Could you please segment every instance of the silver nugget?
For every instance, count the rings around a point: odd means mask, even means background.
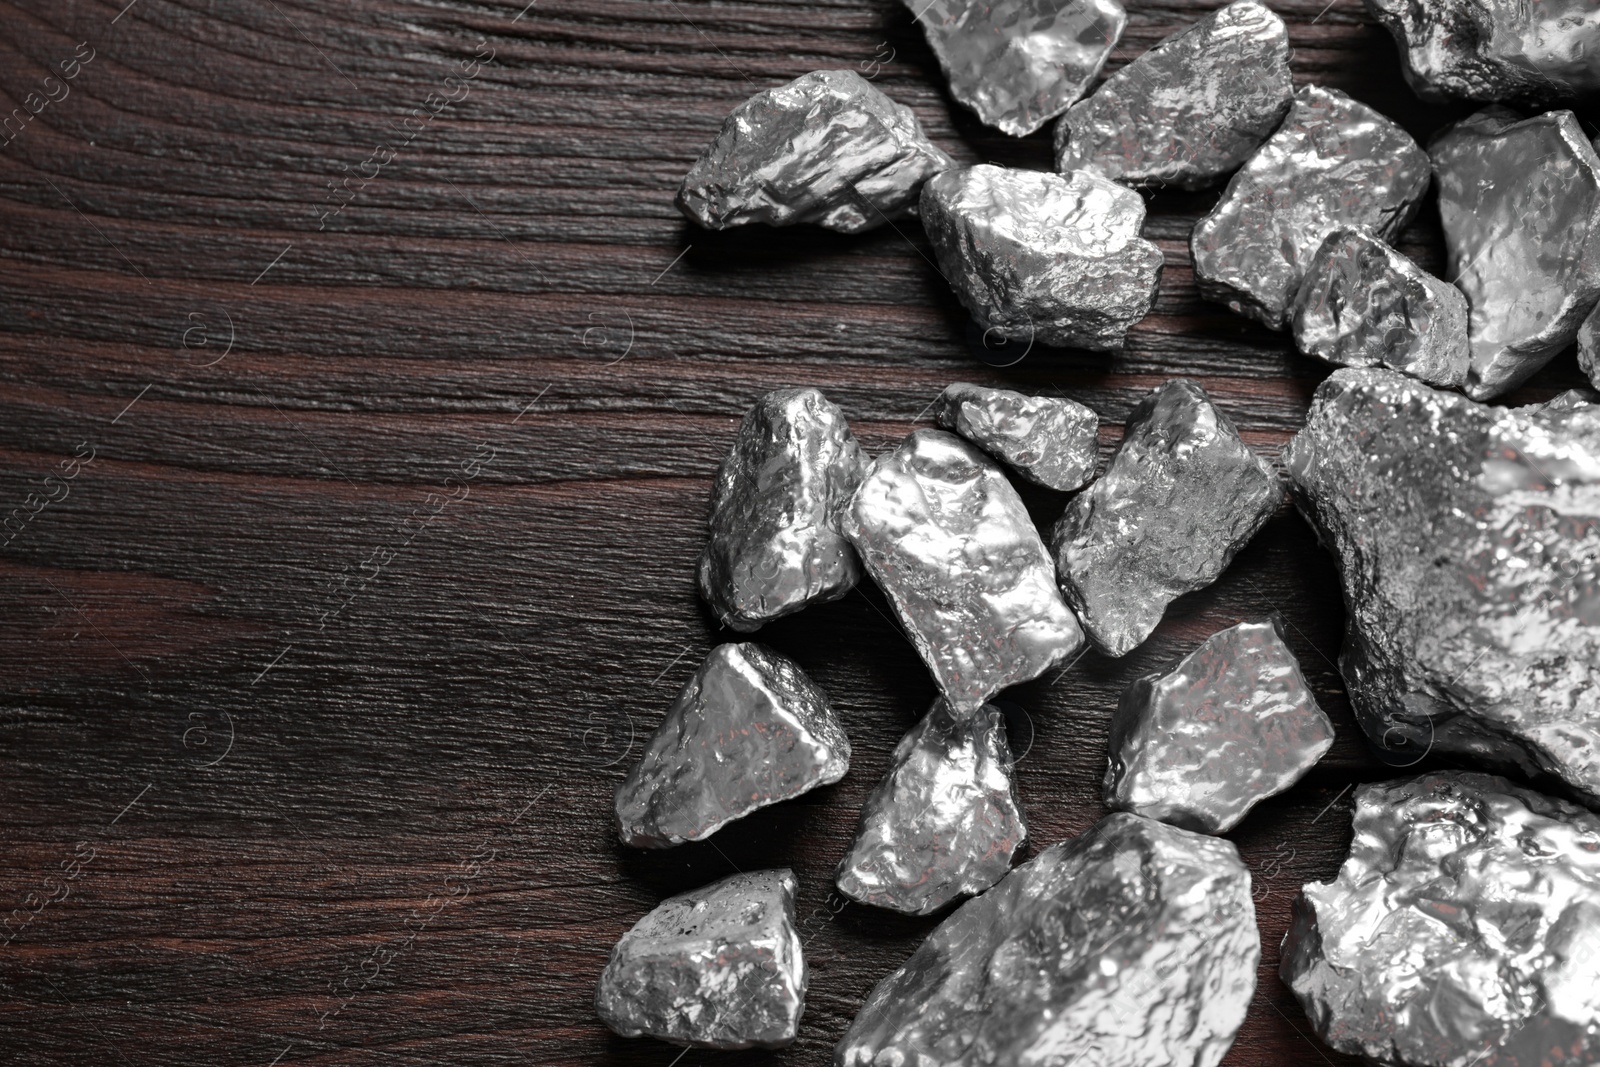
[[[1365,228],[1383,240],[1392,240],[1414,215],[1430,181],[1428,157],[1403,129],[1376,111],[1335,90],[1307,85],[1296,92],[1290,112],[1274,135],[1235,174],[1215,208],[1197,224],[1190,239],[1195,275],[1200,294],[1277,330],[1282,328],[1307,266],[1328,232],[1341,227]]]
[[[1078,99],[1099,74],[1126,25],[1126,12],[1116,0],[901,0],[916,18],[946,75],[952,96],[975,112],[982,121],[1016,137],[1032,134]]]
[[[788,869],[775,869],[735,875],[693,891],[669,898],[634,925],[613,948],[599,981],[595,1004],[602,1023],[624,1037],[650,1036],[682,1045],[714,1049],[775,1048],[790,1044],[796,1036],[807,985],[807,970],[794,922],[796,879]]]
[[[848,769],[851,747],[824,694],[792,661],[757,643],[720,645],[712,651],[678,697],[644,748],[643,756],[616,790],[615,808],[621,841],[637,847],[662,848],[708,837],[719,828],[755,810],[841,779]]]
[[[1600,7],[1589,0],[1366,0],[1367,9],[1396,39],[1406,80],[1420,97],[1434,102],[1460,98],[1487,102],[1516,99],[1543,101],[1600,90]]]
[[[1459,289],[1430,275],[1383,241],[1364,231],[1341,228],[1330,233],[1309,264],[1290,314],[1296,346],[1302,353],[1341,366],[1388,366],[1440,387],[1461,388],[1466,382],[1470,359],[1467,300]]]
[[[1074,491],[1092,479],[1097,461],[1098,415],[1087,406],[1064,398],[1036,396],[956,382],[946,388],[936,402],[933,415],[940,426],[953,431],[997,457],[1029,481],[1060,491]]]
[[[1131,413],[1122,442],[1103,476],[1071,501],[1051,535],[1061,589],[1094,643],[1109,655],[1120,656],[1138,646],[1155,629],[1171,600],[1211,584],[1275,511],[1283,495],[1272,468],[1243,443],[1231,421],[1192,379],[1172,379],[1147,396]]]
[[[1564,391],[1553,398],[1541,404],[1531,405],[1531,407],[1552,411],[1568,411],[1594,404],[1600,404],[1600,394],[1594,390],[1585,388],[1575,388]]]
[[[1104,801],[1111,809],[1129,811],[1200,832],[1218,834],[1234,828],[1259,801],[1288,789],[1316,764],[1334,741],[1333,725],[1315,700],[1275,616],[1265,621],[1242,623],[1214,634],[1169,671],[1139,677],[1124,693],[1111,724],[1110,755],[1104,783]]]
[[[841,411],[816,389],[781,389],[764,395],[745,416],[730,452],[719,468],[713,488],[709,521],[710,537],[698,569],[700,592],[721,620],[735,630],[749,632],[774,619],[797,612],[808,605],[838,599],[850,591],[859,579],[859,562],[839,530],[840,515],[864,476],[869,463]]]
[[[975,710],[1002,688],[1033,678],[1074,654],[1083,645],[1082,631],[1054,584],[1048,555],[1020,497],[992,460],[956,435],[925,428],[909,435],[895,451],[880,458],[854,497],[845,529],[868,571],[887,594],[904,629],[953,707],[959,712]]]
[[[1339,563],[1348,618],[1341,670],[1360,725],[1389,762],[1408,766],[1432,752],[1557,776],[1594,803],[1600,803],[1600,409],[1590,404],[1551,404],[1515,409],[1484,406],[1383,369],[1343,369],[1319,386],[1306,424],[1284,453],[1301,509]]]
[[[1232,843],[1121,812],[1109,816],[1080,837],[1048,848],[947,918],[895,973],[878,983],[835,1051],[836,1067],[926,1064],[944,1067],[1005,1067],[1016,1064],[1111,1067],[1214,1067],[1229,1050],[1255,988],[1260,949],[1248,873]]]
[[[1009,340],[1100,350],[1121,349],[1130,328],[1149,312],[1157,292],[1163,259],[1160,248],[1140,235],[1146,209],[1141,195],[1093,174],[1075,172],[1064,176],[983,165],[947,170],[923,186],[921,216],[941,272],[978,324]]]
[[[963,894],[979,894],[1005,875],[1027,832],[1010,776],[1011,760],[1002,711],[990,704],[966,715],[956,715],[942,698],[895,748],[888,773],[868,797],[853,845],[839,866],[836,881],[842,894],[861,902],[916,915],[931,914]]]
[[[1162,41],[1108,78],[1091,96],[1068,109],[1054,128],[1056,159],[1059,171],[1090,170],[1126,184],[1198,189],[1214,184],[1239,167],[1283,121],[1293,97],[1287,30],[1282,20],[1263,4],[1250,0],[1237,0]]]
[[[1578,363],[1596,389],[1600,389],[1600,304],[1593,310],[1580,327],[1577,338],[1578,346]]]
[[[924,181],[953,164],[949,156],[932,143],[911,110],[893,101],[851,70],[824,70],[757,94],[729,114],[721,131],[693,165],[677,194],[677,206],[690,220],[713,230],[757,222],[777,226],[811,223],[850,234],[868,230],[913,210]]]
[[[1600,817],[1487,774],[1442,772],[1358,788],[1351,851],[1333,882],[1304,885],[1282,950],[1281,977],[1295,991],[1318,1034],[1333,1048],[1377,1063],[1423,1067],[1482,1065],[1529,1067],[1600,1063]]]
[[[1600,298],[1600,161],[1571,111],[1556,111],[1524,120],[1515,111],[1495,105],[1449,127],[1430,143],[1450,273],[1470,301],[1471,366],[1465,391],[1476,400],[1491,399],[1519,385],[1573,341],[1582,321]]]

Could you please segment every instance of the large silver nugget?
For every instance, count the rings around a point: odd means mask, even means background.
[[[757,809],[840,780],[849,768],[850,745],[821,690],[791,661],[760,644],[725,644],[714,648],[670,708],[660,726],[645,745],[642,758],[616,790],[615,807],[621,841],[637,847],[660,848],[708,837],[722,826]]]
[[[1485,406],[1381,369],[1344,369],[1318,387],[1306,426],[1290,443],[1284,455],[1302,510],[1338,560],[1349,619],[1340,666],[1359,722],[1373,742],[1403,765],[1431,751],[1554,774],[1595,802],[1600,802],[1600,406],[1580,404],[1509,409]]]
[[[1376,111],[1335,90],[1309,85],[1297,90],[1291,110],[1278,130],[1233,177],[1215,208],[1197,224],[1190,238],[1196,281],[1202,295],[1275,329],[1282,328],[1307,266],[1328,232],[1340,227],[1364,227],[1384,240],[1392,240],[1413,216],[1429,185],[1429,158],[1403,129]]]
[[[1315,700],[1275,616],[1265,621],[1242,623],[1214,634],[1168,672],[1148,674],[1136,680],[1124,693],[1111,723],[1110,756],[1104,783],[1104,800],[1111,809],[1130,811],[1199,832],[1224,833],[1238,824],[1255,804],[1292,786],[1316,763],[1334,742],[1334,727]]]
[[[687,1046],[722,1049],[786,1046],[794,1040],[804,1004],[808,973],[794,922],[796,879],[787,868],[738,874],[665,901],[634,925],[614,947],[598,983],[596,1011],[606,1026],[624,1037],[650,1036]]]
[[[1146,209],[1141,195],[1098,176],[1076,171],[1065,176],[982,165],[946,171],[924,185],[921,203],[922,220],[942,273],[978,324],[1009,340],[1102,350],[1122,348],[1128,329],[1150,312],[1164,262],[1160,248],[1140,235]]]
[[[1076,652],[1083,643],[1082,631],[1053,582],[1049,557],[1020,497],[994,462],[971,445],[944,431],[923,429],[910,434],[895,451],[878,459],[852,502],[845,529],[870,574],[885,591],[906,632],[956,711],[974,711],[1001,688],[1034,678]]]
[[[817,71],[752,97],[729,115],[721,131],[689,170],[676,199],[681,212],[699,225],[716,230],[756,222],[779,226],[810,223],[849,233],[865,231],[913,210],[925,179],[952,165],[952,159],[930,141],[912,111],[890,99],[851,70]]]
[[[1293,95],[1287,30],[1282,20],[1264,5],[1253,0],[1237,0],[1166,39],[1109,77],[1091,96],[1068,109],[1053,131],[1058,170],[1091,170],[1127,184],[1196,189],[1211,185],[1239,167],[1279,125],[1288,110]]]
[[[1541,101],[1600,90],[1600,9],[1593,0],[1371,0],[1365,0],[1369,13],[1395,37],[1407,82],[1420,97],[1434,101],[1462,98],[1484,102],[1517,99]]]
[[[897,1064],[948,1067],[1068,1067],[1212,1067],[1227,1053],[1253,994],[1260,951],[1248,873],[1232,843],[1124,813],[1112,814],[1079,838],[1047,848],[986,893],[965,903],[934,931],[899,970],[878,983],[835,1052],[836,1067],[880,1067]]]
[[[1283,495],[1272,468],[1243,443],[1230,419],[1213,405],[1202,388],[1190,379],[1176,378],[1153,391],[1131,413],[1122,442],[1103,476],[1071,501],[1051,534],[1061,589],[1098,648],[1117,657],[1135,648],[1154,630],[1171,600],[1211,584],[1275,511]]]
[[[983,122],[1019,138],[1035,131],[1078,99],[1098,75],[1126,25],[1126,12],[1116,0],[901,0],[919,22],[946,75],[952,96],[975,112]]]
[[[1379,238],[1358,229],[1338,229],[1329,234],[1311,261],[1291,310],[1291,321],[1296,345],[1301,352],[1339,366],[1388,366],[1440,387],[1461,388],[1466,381],[1470,359],[1467,300],[1458,288],[1431,276]]]
[[[1486,774],[1447,772],[1358,788],[1351,851],[1333,882],[1304,885],[1282,950],[1281,977],[1295,991],[1317,1031],[1332,1048],[1381,1063],[1437,1067],[1544,1067],[1600,1063],[1600,819],[1581,809]]]
[[[945,389],[935,404],[934,416],[941,427],[952,430],[1003,461],[1031,482],[1064,492],[1078,489],[1092,478],[1098,457],[1097,440],[1099,421],[1097,414],[1085,405],[1063,398],[1044,397],[956,382]]]
[[[1469,299],[1472,358],[1466,392],[1475,399],[1491,399],[1522,383],[1574,340],[1582,320],[1600,298],[1600,161],[1571,111],[1556,111],[1524,120],[1512,110],[1494,105],[1446,129],[1430,143],[1450,273]]]
[[[870,465],[841,412],[817,389],[782,389],[764,395],[744,418],[730,452],[719,468],[711,497],[710,538],[699,566],[699,590],[721,620],[733,629],[746,632],[812,604],[842,598],[859,581],[859,562],[838,528],[840,515]]]
[[[841,893],[861,902],[912,914],[929,915],[960,895],[981,893],[1005,875],[1027,832],[1009,773],[1012,761],[1002,712],[991,704],[964,715],[956,715],[941,698],[894,750],[889,771],[865,802],[858,832],[836,875]]]

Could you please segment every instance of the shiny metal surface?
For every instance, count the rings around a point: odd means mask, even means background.
[[[1253,994],[1260,951],[1248,873],[1232,843],[1120,812],[1109,816],[1079,838],[1047,848],[984,894],[965,903],[938,927],[899,969],[877,985],[835,1051],[837,1067],[1011,1067],[1018,1064],[1064,1067],[1212,1067],[1227,1053]]]
[[[1490,399],[1516,387],[1572,342],[1583,320],[1600,298],[1600,161],[1571,111],[1555,111],[1524,120],[1512,110],[1494,105],[1442,131],[1430,144],[1450,272],[1472,306],[1469,322],[1472,356],[1466,392],[1475,399]]]
[[[1055,586],[1047,553],[1020,497],[993,460],[960,438],[941,430],[924,429],[913,432],[892,452],[878,459],[851,503],[845,530],[870,574],[885,591],[905,631],[956,711],[974,711],[1001,688],[1033,678],[1077,652],[1083,643],[1082,631]]]
[[[1531,406],[1554,411],[1560,411],[1571,410],[1593,404],[1600,404],[1600,394],[1593,389],[1581,388],[1574,388],[1565,391],[1548,401],[1542,404]]]
[[[780,869],[737,874],[693,891],[669,898],[634,925],[613,948],[599,981],[595,1004],[603,1024],[624,1037],[650,1036],[688,1046],[719,1049],[776,1048],[793,1042],[803,1010],[808,975],[794,921],[797,881],[790,870]]]
[[[1600,406],[1560,404],[1511,409],[1484,406],[1383,369],[1339,369],[1318,389],[1306,424],[1284,453],[1301,509],[1338,561],[1349,616],[1341,668],[1358,720],[1381,755],[1404,766],[1431,752],[1555,775],[1592,802],[1600,802]]]
[[[1002,711],[991,705],[957,716],[941,698],[895,748],[888,773],[867,798],[854,842],[838,868],[836,880],[840,892],[857,901],[912,914],[931,914],[961,895],[981,893],[1005,875],[1026,834],[1022,811],[1014,794],[1010,772],[1011,758]]]
[[[1196,189],[1212,185],[1239,167],[1278,126],[1288,111],[1293,93],[1286,26],[1268,7],[1253,0],[1236,0],[1161,42],[1107,78],[1092,95],[1069,108],[1053,129],[1058,171],[1088,170],[1127,184]]]
[[[1282,493],[1272,468],[1242,442],[1235,427],[1194,381],[1178,377],[1151,392],[1130,414],[1124,438],[1103,476],[1072,499],[1051,534],[1060,588],[1095,644],[1108,655],[1121,656],[1141,643],[1155,629],[1171,600],[1212,583],[1278,507]]]
[[[1170,670],[1140,677],[1124,693],[1111,723],[1110,756],[1104,783],[1104,802],[1114,810],[1129,811],[1199,832],[1218,834],[1234,828],[1257,802],[1293,786],[1332,746],[1335,729],[1310,692],[1298,663],[1285,642],[1279,620],[1275,618],[1239,624],[1214,634]]]
[[[643,756],[616,790],[615,807],[621,841],[637,847],[660,848],[708,837],[720,827],[755,810],[841,779],[849,768],[850,744],[822,692],[792,661],[757,643],[724,644],[714,648],[667,712],[666,717],[644,747]]]
[[[859,561],[839,530],[840,514],[859,484],[869,464],[843,414],[819,390],[780,389],[763,396],[743,419],[731,450],[718,469],[711,497],[709,542],[699,563],[699,591],[724,624],[744,633],[810,605],[843,597],[859,580]]]
[[[1545,1067],[1600,1063],[1600,819],[1580,808],[1482,773],[1440,772],[1413,779],[1361,786],[1357,791],[1353,843],[1334,881],[1306,885],[1296,902],[1294,922],[1284,941],[1280,971],[1323,1040],[1339,1051],[1365,1056],[1376,1062],[1431,1067]]]
[[[1438,101],[1459,98],[1488,102],[1518,99],[1542,101],[1600,90],[1600,7],[1591,0],[1366,0],[1367,9],[1395,38],[1407,83],[1424,99]]]
[[[923,186],[921,218],[942,273],[979,325],[1009,340],[1101,350],[1120,349],[1130,327],[1150,312],[1164,262],[1158,246],[1140,236],[1146,207],[1140,194],[1099,177],[1077,171],[1066,176],[982,165],[945,171]]]
[[[779,226],[810,223],[849,233],[866,231],[913,210],[925,179],[952,165],[951,159],[929,140],[911,109],[894,102],[852,70],[828,70],[809,73],[785,85],[756,94],[729,114],[721,131],[692,166],[677,195],[677,206],[691,221],[715,230],[756,222]]]
[[[988,388],[968,383],[954,383],[945,389],[934,406],[934,416],[940,426],[953,431],[1010,466],[1030,482],[1063,491],[1075,490],[1092,479],[1097,461],[1098,414],[1085,405],[1064,398],[1032,396],[1008,390]]]
[[[1600,302],[1580,326],[1577,338],[1577,356],[1580,367],[1597,389],[1600,389]]]
[[[1308,266],[1289,315],[1296,346],[1303,353],[1340,366],[1388,366],[1440,387],[1461,388],[1466,382],[1470,357],[1467,300],[1458,288],[1432,276],[1383,241],[1364,231],[1343,228],[1330,232]]]
[[[1299,88],[1284,123],[1232,178],[1217,205],[1196,225],[1190,240],[1197,284],[1202,295],[1273,328],[1282,328],[1307,266],[1328,232],[1341,227],[1365,228],[1383,240],[1392,240],[1414,215],[1429,184],[1429,158],[1407,133],[1383,115],[1337,91],[1314,85]]]
[[[920,25],[947,78],[952,97],[973,110],[982,121],[1016,137],[1036,131],[1079,98],[1098,75],[1126,25],[1126,12],[1116,0],[901,0]]]

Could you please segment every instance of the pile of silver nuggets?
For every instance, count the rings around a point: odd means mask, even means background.
[[[1575,343],[1583,369],[1600,386],[1600,158],[1571,110],[1515,111],[1600,92],[1600,7],[1592,0],[1365,0],[1397,42],[1406,78],[1421,97],[1488,103],[1419,146],[1397,123],[1339,91],[1292,82],[1286,25],[1262,2],[1237,0],[1166,39],[1092,88],[1127,19],[1117,0],[908,0],[959,102],[1000,131],[1023,137],[1053,121],[1057,174],[957,162],[928,139],[914,114],[851,71],[815,71],[740,104],[685,178],[677,203],[701,227],[813,224],[852,234],[915,214],[956,297],[987,334],[1050,345],[1115,351],[1155,302],[1163,253],[1143,235],[1143,188],[1227,186],[1189,240],[1200,293],[1293,338],[1300,352],[1335,365],[1283,456],[1293,502],[1337,561],[1349,618],[1340,668],[1362,731],[1396,763],[1431,755],[1484,770],[1443,770],[1357,789],[1353,844],[1335,880],[1302,887],[1279,970],[1327,1045],[1375,1063],[1443,1067],[1600,1063],[1600,796],[1600,396],[1582,389],[1524,408],[1489,405]],[[1275,615],[1235,624],[1127,689],[1111,719],[1102,822],[1012,868],[1027,834],[998,692],[1070,665],[1088,648],[1119,658],[1147,640],[1174,599],[1212,584],[1285,501],[1280,478],[1194,380],[1172,378],[1138,403],[1101,471],[1099,415],[1079,402],[957,382],[935,400],[935,423],[872,460],[838,407],[814,388],[769,392],[747,413],[716,478],[698,585],[717,618],[742,635],[873,579],[940,694],[898,746],[836,871],[837,891],[865,905],[924,916],[956,906],[906,962],[873,990],[834,1052],[839,1067],[1216,1065],[1231,1047],[1254,993],[1261,950],[1248,871],[1227,834],[1258,803],[1298,782],[1335,740]],[[668,849],[846,775],[851,744],[827,696],[795,663],[763,644],[737,641],[711,651],[616,792],[618,832],[627,846]],[[808,984],[790,870],[742,873],[663,902],[617,943],[598,985],[598,1015],[615,1032],[706,1048],[780,1047],[796,1039]],[[1437,279],[1390,246],[1435,187],[1452,281]],[[1041,535],[1011,478],[1067,494],[1061,519]]]

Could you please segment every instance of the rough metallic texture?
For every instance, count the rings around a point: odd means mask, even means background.
[[[1031,396],[1007,390],[987,388],[967,383],[954,383],[945,389],[935,404],[934,415],[940,426],[952,430],[1003,461],[1029,481],[1066,492],[1080,488],[1092,478],[1097,460],[1098,415],[1087,406],[1064,398]]]
[[[757,809],[840,780],[848,769],[851,748],[822,691],[791,661],[760,644],[725,644],[714,648],[670,708],[664,720],[646,744],[642,758],[616,790],[615,807],[621,841],[638,847],[661,848],[707,837],[722,826]]]
[[[1600,389],[1600,303],[1595,308],[1584,321],[1580,327],[1577,337],[1578,347],[1578,360],[1580,367],[1597,389]]]
[[[614,947],[600,978],[596,999],[597,1012],[606,1026],[625,1037],[650,1036],[689,1046],[723,1049],[785,1046],[795,1038],[807,987],[807,971],[794,922],[796,879],[788,869],[737,874],[693,891],[669,898],[633,926]]]
[[[1197,283],[1202,295],[1273,328],[1282,328],[1306,267],[1328,233],[1340,227],[1365,228],[1384,240],[1392,240],[1411,219],[1429,185],[1429,158],[1404,130],[1374,110],[1334,90],[1311,85],[1297,90],[1291,110],[1278,130],[1234,176],[1215,208],[1196,225],[1190,241]]]
[[[1279,125],[1288,110],[1293,94],[1286,26],[1268,7],[1253,0],[1237,0],[1163,41],[1109,77],[1090,97],[1072,106],[1055,125],[1056,160],[1059,171],[1089,170],[1128,184],[1196,189],[1211,185],[1239,167]]]
[[[722,129],[687,174],[676,199],[681,212],[704,228],[721,229],[756,222],[779,226],[809,222],[851,234],[870,229],[914,209],[923,181],[953,164],[949,156],[929,141],[915,115],[850,70],[826,70],[809,73],[785,85],[759,93],[730,113]]]
[[[1265,621],[1242,623],[1214,634],[1169,671],[1141,676],[1125,691],[1111,723],[1110,756],[1104,783],[1104,800],[1111,809],[1129,811],[1199,832],[1224,833],[1238,824],[1255,804],[1292,786],[1316,763],[1334,742],[1334,726],[1315,701],[1275,616]]]
[[[839,866],[836,883],[843,894],[858,901],[912,914],[931,914],[961,895],[981,893],[1005,875],[1027,832],[1009,773],[1012,760],[1002,711],[990,704],[966,715],[956,715],[942,698],[896,747],[888,773],[867,799],[853,845]]]
[[[1600,801],[1600,406],[1559,404],[1513,409],[1484,406],[1381,369],[1344,369],[1319,386],[1306,426],[1290,443],[1284,456],[1303,511],[1338,560],[1349,617],[1341,668],[1359,723],[1377,746],[1407,764],[1432,751],[1556,775],[1592,801]]]
[[[1600,1062],[1600,817],[1490,775],[1444,771],[1414,779],[1362,786],[1357,792],[1351,851],[1333,882],[1304,886],[1282,951],[1281,976],[1298,996],[1315,1028],[1332,1048],[1380,1063],[1438,1067],[1554,1067]]]
[[[910,434],[896,450],[878,459],[852,502],[845,530],[869,572],[887,594],[907,634],[956,711],[974,711],[1001,688],[1033,678],[1076,652],[1083,643],[1082,631],[1054,585],[1048,555],[1020,497],[994,462],[962,439],[940,430],[923,429]]]
[[[1466,392],[1475,399],[1491,399],[1519,385],[1574,340],[1581,323],[1600,297],[1600,161],[1571,111],[1557,111],[1524,120],[1511,110],[1495,105],[1447,128],[1430,143],[1450,274],[1469,299],[1472,358]]]
[[[1440,387],[1461,388],[1466,381],[1470,354],[1468,338],[1468,303],[1459,289],[1426,273],[1409,259],[1369,233],[1351,228],[1331,231],[1310,262],[1290,313],[1294,337],[1299,351],[1339,366],[1389,366]]]
[[[922,28],[946,75],[952,96],[975,112],[982,121],[1016,137],[1033,133],[1077,100],[1097,76],[1124,29],[1127,15],[1118,0],[901,0]]]
[[[1516,99],[1541,101],[1600,90],[1600,6],[1589,0],[1365,0],[1369,13],[1395,37],[1406,79],[1418,95],[1432,102],[1460,98],[1487,102]]]
[[[1163,258],[1158,246],[1140,236],[1146,206],[1139,194],[1095,175],[1077,172],[1065,176],[982,165],[946,171],[924,185],[921,203],[922,220],[942,273],[978,324],[1010,340],[1101,350],[1121,348],[1129,328],[1150,312],[1159,282]]]
[[[1274,512],[1282,495],[1273,469],[1242,442],[1233,424],[1194,381],[1178,377],[1151,392],[1131,413],[1123,440],[1104,475],[1071,501],[1052,534],[1057,571],[1062,591],[1097,646],[1114,657],[1127,653],[1149,636],[1173,599],[1211,584]]]
[[[840,514],[864,476],[868,462],[841,412],[816,389],[782,389],[764,395],[744,418],[730,452],[720,466],[712,493],[709,541],[699,566],[699,590],[721,620],[733,629],[746,632],[814,603],[837,599],[853,588],[859,577],[859,562],[839,530]]]
[[[1081,837],[1047,848],[986,893],[965,903],[936,929],[900,969],[878,984],[836,1050],[836,1067],[1008,1067],[1024,1064],[1040,1067],[1212,1067],[1227,1053],[1253,993],[1260,952],[1248,873],[1231,841],[1191,833],[1128,813],[1110,815]]]

